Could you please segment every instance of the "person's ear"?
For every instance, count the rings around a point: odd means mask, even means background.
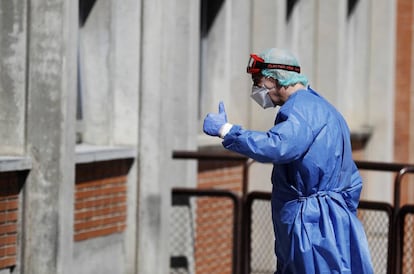
[[[282,85],[281,86],[279,82],[276,78],[275,80],[275,84],[278,89],[279,89],[283,86]]]

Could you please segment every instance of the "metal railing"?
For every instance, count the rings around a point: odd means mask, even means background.
[[[403,177],[410,173],[414,173],[414,165],[401,163],[393,163],[375,162],[359,161],[355,162],[359,169],[371,171],[392,172],[397,173],[394,182],[394,196],[393,201],[394,209],[394,213],[397,213],[399,210],[401,202],[401,185]],[[396,216],[396,214],[393,215]]]
[[[399,269],[401,268],[400,259],[403,255],[400,251],[402,247],[401,234],[397,220],[399,213],[401,205],[401,201],[402,181],[404,177],[410,173],[414,173],[414,165],[402,163],[390,163],[378,162],[356,161],[356,164],[360,170],[376,171],[385,172],[392,172],[396,174],[393,184],[394,191],[392,211],[391,217],[390,232],[390,236],[387,249],[389,254],[388,259],[388,265],[386,273],[391,274],[398,273]]]
[[[170,265],[171,273],[231,273],[236,274],[240,273],[239,257],[241,228],[240,223],[241,202],[239,197],[235,194],[229,191],[209,189],[192,189],[176,188],[172,190],[172,203],[173,207],[170,217],[171,232],[170,239]]]
[[[274,249],[275,245],[274,238],[273,225],[271,215],[271,193],[267,192],[253,192],[248,194],[245,203],[244,211],[245,231],[244,237],[245,247],[244,273],[259,274],[273,274],[276,268],[276,261]]]
[[[218,195],[230,195],[234,203],[232,230],[233,234],[232,257],[232,273],[256,274],[273,273],[275,268],[274,242],[273,229],[270,214],[270,193],[262,192],[247,193],[248,185],[248,169],[252,161],[245,157],[234,153],[210,151],[206,152],[183,152],[177,151],[172,154],[174,159],[184,159],[238,161],[243,165],[243,190],[240,197],[230,192],[222,193],[218,189],[208,194],[205,190],[173,189],[173,197],[179,193],[188,195],[190,190],[192,195],[206,197],[211,194]],[[387,172],[395,172],[393,205],[375,202],[361,201],[358,210],[358,216],[365,228],[372,257],[375,273],[385,273],[389,274],[400,273],[414,273],[414,236],[414,210],[414,206],[405,206],[401,208],[401,186],[403,178],[410,173],[414,173],[414,165],[397,163],[355,161],[360,170]],[[185,273],[206,273],[194,268],[194,272],[182,272]],[[204,194],[197,194],[200,190]]]
[[[410,274],[414,273],[414,205],[405,205],[399,210],[397,217],[397,226],[399,238],[398,239],[399,244],[397,246],[396,254],[397,259],[395,271],[394,273],[399,274]]]

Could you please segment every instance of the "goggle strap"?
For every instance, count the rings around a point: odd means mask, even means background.
[[[250,73],[257,73],[261,71],[259,70],[266,69],[278,69],[297,72],[299,74],[301,70],[299,66],[296,66],[283,64],[265,63],[263,59],[257,55],[255,54],[251,54],[250,57],[249,63],[247,68],[247,72]]]
[[[300,67],[296,66],[281,64],[263,63],[264,69],[279,69],[283,70],[292,71],[299,73],[300,73]]]

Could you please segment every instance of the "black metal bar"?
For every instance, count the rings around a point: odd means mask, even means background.
[[[176,195],[172,195],[172,206],[185,206],[189,207],[190,205],[190,200],[188,195],[178,195],[174,194]]]
[[[251,231],[250,222],[251,222],[250,215],[246,213],[247,208],[245,204],[252,203],[253,197],[267,199],[271,193],[257,192],[247,194],[248,190],[248,171],[249,167],[254,161],[242,155],[224,150],[206,150],[204,151],[174,151],[172,155],[173,159],[187,159],[206,160],[229,161],[238,161],[243,162],[243,175],[242,200],[237,202],[242,205],[237,204],[240,210],[237,210],[237,222],[238,227],[236,229],[241,241],[239,253],[235,250],[235,254],[240,264],[240,273],[248,273],[250,266],[250,254],[251,250],[249,239]],[[414,173],[414,165],[406,163],[393,163],[383,162],[361,161],[355,161],[358,168],[362,170],[378,171],[383,172],[395,172],[396,176],[394,182],[394,205],[390,225],[390,230],[391,238],[389,242],[389,255],[387,273],[397,273],[399,261],[401,254],[395,254],[402,248],[400,243],[402,239],[398,238],[402,235],[397,224],[397,216],[400,212],[401,194],[401,183],[404,176],[408,173]],[[195,195],[202,196],[209,194],[213,194],[214,190],[203,190],[204,194],[199,193],[200,190],[196,190]],[[366,206],[368,202],[360,201],[360,206]],[[232,269],[237,271],[237,266]],[[233,259],[233,264],[237,261]],[[237,200],[237,196],[233,194]],[[175,190],[180,192],[180,189]],[[234,246],[237,247],[237,242]],[[242,230],[245,225],[246,227]],[[207,192],[212,191],[212,193]]]
[[[404,176],[408,173],[414,173],[414,165],[405,163],[392,163],[378,162],[358,161],[354,161],[359,169],[362,169],[375,171],[379,171],[398,172],[395,178],[394,183],[394,201],[393,199],[394,207],[394,216],[395,218],[398,211],[399,211],[401,200],[401,183]]]
[[[359,203],[358,208],[372,210],[384,211],[388,214],[387,215],[391,217],[393,213],[393,207],[389,203],[379,202],[365,201],[361,200]]]
[[[401,185],[401,183],[404,176],[408,173],[414,173],[414,166],[406,166],[400,170],[395,179],[394,186],[394,209],[397,213],[400,207]]]
[[[223,197],[228,198],[232,200],[234,205],[233,224],[233,255],[232,270],[233,274],[237,274],[241,272],[239,268],[241,264],[239,254],[239,246],[241,234],[241,202],[239,197],[234,193],[230,191],[214,189],[204,189],[182,188],[172,188],[172,195],[184,196],[184,195],[200,197]]]
[[[359,169],[363,169],[377,171],[399,172],[402,169],[406,167],[414,167],[414,165],[409,164],[405,163],[393,163],[381,162],[361,161],[355,161],[355,163]]]
[[[243,155],[229,151],[225,150],[186,151],[185,151],[183,150],[177,150],[172,152],[172,159],[187,159],[208,160],[212,160],[247,161],[249,158]],[[402,168],[407,167],[414,167],[414,165],[406,163],[394,163],[384,162],[362,161],[355,161],[357,167],[361,169],[381,171],[390,171],[399,172]]]
[[[401,208],[396,218],[396,229],[398,237],[397,238],[398,241],[395,267],[395,271],[394,273],[398,274],[402,274],[403,266],[402,268],[403,262],[404,241],[405,229],[405,218],[407,214],[414,214],[414,205],[406,205]]]
[[[249,167],[252,162],[253,161],[249,161],[249,158],[240,154],[235,153],[227,150],[208,150],[204,151],[173,151],[172,156],[173,159],[185,159],[206,160],[229,161],[237,161],[243,163],[242,195],[244,198],[248,191],[248,173]]]
[[[186,159],[209,160],[214,160],[235,161],[247,161],[249,158],[240,154],[239,154],[225,150],[211,150],[209,151],[173,151],[172,156],[173,159]]]
[[[177,150],[172,152],[172,159],[187,159],[210,160],[214,160],[247,161],[249,158],[243,155],[229,151],[225,150],[213,150],[191,151]],[[355,161],[357,167],[361,169],[381,171],[389,171],[398,172],[402,169],[406,167],[414,167],[414,165],[406,163],[394,163],[384,162],[362,161]]]
[[[174,256],[170,258],[170,267],[173,268],[183,268],[187,270],[188,272],[188,262],[187,257],[183,256]]]

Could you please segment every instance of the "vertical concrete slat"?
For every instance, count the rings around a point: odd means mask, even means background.
[[[223,1],[218,9],[217,8],[213,23],[211,23],[208,33],[201,38],[201,67],[200,65],[201,96],[200,100],[201,104],[201,115],[203,118],[206,113],[214,111],[217,111],[219,101],[223,100],[225,104],[228,101],[229,95],[230,82],[228,80],[228,65],[230,55],[229,46],[225,43],[228,41],[229,29],[229,22],[227,19],[227,11],[229,7],[228,1]],[[232,111],[228,107],[227,111]],[[200,136],[204,137],[205,135]]]
[[[24,208],[23,223],[24,239],[22,268],[24,273],[44,274],[51,273],[71,273],[73,245],[73,211],[75,132],[76,72],[76,51],[78,12],[78,1],[54,1],[32,0],[29,5],[29,16],[28,75],[27,142],[27,154],[32,158],[33,167],[27,179],[24,192]]]
[[[160,162],[164,152],[159,148],[162,143],[162,138],[168,138],[167,132],[161,133],[161,126],[162,120],[160,108],[163,93],[169,90],[161,90],[161,82],[164,76],[162,65],[162,44],[164,40],[162,12],[163,0],[142,0],[142,7],[141,66],[140,70],[141,74],[139,118],[138,153],[139,210],[138,251],[138,273],[149,274],[165,273],[166,270],[165,253],[162,249],[161,234],[162,227],[161,212],[165,206],[163,208],[161,192],[163,188],[159,172]],[[164,123],[168,123],[168,119]]]
[[[169,121],[163,124],[163,132],[169,135],[162,149],[165,150],[168,157],[163,158],[161,165],[167,167],[169,174],[163,174],[163,180],[168,181],[171,186],[191,187],[195,187],[196,183],[196,165],[195,161],[187,161],[173,160],[171,157],[173,150],[193,150],[197,149],[197,141],[196,136],[199,131],[198,108],[198,92],[200,61],[199,63],[200,31],[200,2],[188,0],[182,1],[173,0],[165,4],[164,14],[166,33],[165,37],[167,42],[163,46],[164,57],[162,66],[165,67],[165,79],[162,83],[162,90],[165,90],[161,104],[162,116]],[[167,16],[170,14],[175,14],[175,16]],[[165,202],[170,203],[169,199]]]
[[[286,6],[285,1],[277,1],[265,0],[263,1],[251,1],[250,37],[250,48],[248,54],[253,53],[257,54],[268,48],[277,47],[282,47],[281,43],[284,43],[285,31],[285,19],[284,15],[286,10]],[[274,109],[267,110],[265,111],[252,100],[248,97],[250,94],[245,96],[248,101],[248,107],[244,110],[249,113],[248,118],[243,125],[247,128],[255,130],[266,130],[270,128],[273,123],[275,115]],[[251,77],[247,74],[246,76],[249,80],[247,88],[249,93],[251,92]],[[249,56],[247,54],[244,58],[244,66],[247,66]]]
[[[370,16],[370,1],[359,1],[356,6],[353,13],[349,15],[346,21],[346,26],[345,33],[346,37],[345,42],[345,50],[343,53],[344,59],[343,89],[339,96],[342,107],[342,112],[352,130],[361,130],[364,126],[368,126],[368,107],[369,91],[368,87],[369,83],[369,60],[370,56],[369,51],[371,35]]]
[[[199,1],[185,1],[143,0],[142,5],[142,34],[141,38],[140,99],[138,150],[139,213],[138,222],[138,273],[161,274],[168,272],[169,264],[169,210],[171,206],[171,187],[179,185],[190,185],[194,186],[196,179],[195,163],[185,163],[172,159],[172,151],[176,149],[195,149],[198,123],[197,113],[198,107],[199,39],[199,23],[200,5]]]
[[[114,58],[113,54],[114,43],[112,29],[111,25],[113,20],[111,10],[111,4],[110,0],[96,1],[91,11],[85,24],[79,31],[79,50],[82,85],[83,115],[83,142],[95,145],[110,145],[112,141],[113,109],[114,102],[111,90],[112,89],[114,80],[112,76]]]
[[[24,143],[25,130],[24,128],[25,122],[26,86],[25,82],[26,78],[26,47],[27,25],[27,2],[14,0],[12,1],[0,1],[0,99],[0,153],[4,155],[23,155],[25,150]]]
[[[291,16],[291,21],[297,21],[295,30],[297,38],[292,46],[294,50],[293,54],[296,54],[301,66],[301,73],[305,75],[308,78],[310,86],[312,87],[316,84],[315,75],[316,75],[315,68],[316,56],[315,52],[317,51],[316,43],[317,39],[316,37],[317,29],[317,25],[314,23],[317,22],[316,12],[317,6],[315,2],[319,0],[309,0],[307,1],[298,1],[296,6],[298,6]]]
[[[164,155],[160,160],[160,164],[165,172],[162,172],[160,179],[162,203],[161,214],[161,240],[164,244],[162,248],[162,258],[167,263],[161,271],[166,271],[165,267],[169,267],[171,252],[170,244],[171,226],[171,187],[196,187],[196,170],[197,163],[193,161],[183,161],[172,159],[172,151],[177,150],[197,150],[198,117],[199,76],[200,64],[199,58],[200,40],[200,2],[189,0],[172,0],[164,1],[163,18],[163,31],[165,40],[162,44],[162,61],[163,75],[161,83],[163,93],[160,108],[162,118],[164,122],[160,133],[163,137],[160,149]]]
[[[226,107],[228,106],[231,111],[231,122],[237,124],[247,125],[250,118],[249,111],[250,105],[252,101],[249,96],[251,92],[251,76],[245,72],[251,49],[250,41],[251,41],[250,17],[252,3],[248,0],[231,0],[229,8],[231,17],[229,25],[230,25],[228,37],[229,37],[229,44],[225,46],[229,48],[229,59],[228,63],[229,67],[228,79],[230,88],[229,91]]]
[[[314,85],[318,91],[330,101],[333,105],[338,106],[338,95],[342,90],[342,84],[343,62],[344,58],[342,54],[344,49],[344,31],[346,11],[346,1],[342,0],[338,1],[318,0],[317,15],[318,20],[317,24],[316,41],[317,54],[315,66],[313,69],[316,70],[315,81]]]
[[[115,0],[111,0],[111,33],[112,45],[111,49],[112,67],[110,71],[112,82],[110,86],[113,94],[112,124],[110,142],[115,145],[137,147],[138,143],[139,115],[140,53],[141,47],[140,43],[141,21],[141,1],[131,0],[121,1]],[[139,223],[137,222],[138,204],[138,191],[137,162],[135,160],[128,173],[127,186],[128,189],[127,194],[127,222],[125,236],[123,239],[125,268],[125,273],[137,273],[137,251]]]
[[[138,111],[139,62],[140,44],[140,10],[139,1],[133,0],[128,0],[120,2],[116,0],[111,0],[111,21],[110,25],[111,35],[111,51],[112,65],[110,69],[111,82],[110,87],[110,91],[113,95],[113,123],[111,131],[111,143],[118,145],[125,145],[127,146],[136,145],[137,141]]]
[[[396,0],[371,0],[370,5],[370,22],[371,36],[369,50],[369,68],[368,87],[369,91],[368,122],[373,128],[373,133],[365,150],[366,156],[366,160],[390,162],[393,162],[394,138],[394,106],[395,80],[396,36]],[[391,182],[393,178],[392,174],[381,174],[375,173],[363,178],[367,183],[364,185],[362,197],[366,199],[373,199],[392,203],[392,185],[386,182]]]

